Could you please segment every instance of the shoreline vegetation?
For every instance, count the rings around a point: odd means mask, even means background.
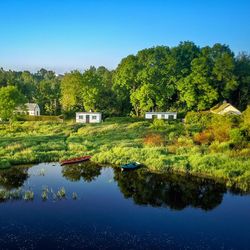
[[[189,112],[185,118],[185,122],[179,121],[167,121],[159,120],[149,121],[139,118],[120,117],[108,118],[102,124],[77,124],[73,121],[58,122],[54,121],[18,121],[10,123],[0,123],[0,168],[7,168],[13,165],[59,161],[64,159],[86,155],[93,155],[92,161],[97,163],[119,165],[132,161],[139,161],[149,170],[153,172],[170,172],[210,178],[224,182],[230,188],[235,188],[244,191],[250,191],[250,163],[249,122],[250,107],[240,116],[227,116],[215,115],[208,112]]]

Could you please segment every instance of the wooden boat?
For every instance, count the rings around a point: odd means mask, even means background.
[[[127,164],[121,165],[121,169],[122,171],[126,170],[130,170],[135,169],[141,166],[142,164],[138,162],[132,162]]]
[[[90,156],[85,156],[81,157],[73,158],[65,160],[64,160],[60,162],[61,165],[72,164],[78,163],[82,162],[87,161],[92,157]]]

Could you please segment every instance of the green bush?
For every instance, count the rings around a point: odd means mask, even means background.
[[[195,133],[200,132],[204,129],[208,127],[209,123],[210,125],[213,117],[213,114],[210,112],[188,112],[185,117],[185,124],[187,129],[191,134]]]
[[[105,120],[105,122],[116,123],[127,123],[136,122],[143,121],[146,119],[139,117],[131,117],[127,116],[129,117],[107,117]]]
[[[11,164],[9,160],[5,159],[0,159],[0,168],[7,168],[11,166]]]
[[[63,116],[59,115],[61,116],[47,116],[43,115],[37,116],[21,115],[23,116],[18,116],[17,119],[19,121],[58,121],[56,122],[60,121],[63,121]]]
[[[158,130],[162,130],[166,129],[167,125],[167,123],[162,119],[154,119],[150,127],[153,129]]]

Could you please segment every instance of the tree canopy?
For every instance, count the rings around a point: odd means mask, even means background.
[[[63,113],[72,114],[77,111],[87,110],[100,111],[107,115],[127,115],[132,113],[137,116],[141,116],[147,111],[163,111],[168,110],[187,111],[192,110],[196,111],[208,109],[219,102],[228,101],[241,110],[245,109],[250,103],[250,56],[244,52],[236,56],[227,45],[217,43],[212,46],[200,47],[187,40],[174,47],[160,46],[144,49],[133,55],[129,55],[121,60],[116,69],[110,70],[103,66],[96,68],[92,66],[82,72],[76,70],[62,75],[57,75],[52,71],[42,69],[35,73],[27,71],[20,72],[0,69],[0,88],[13,86],[30,102],[38,103],[43,114],[56,115]]]
[[[14,112],[18,107],[23,105],[25,102],[25,98],[23,94],[14,86],[8,86],[0,88],[0,116],[2,120],[11,120],[15,116],[15,112]]]

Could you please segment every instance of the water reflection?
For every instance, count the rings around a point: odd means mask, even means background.
[[[152,173],[144,169],[139,169],[135,171],[121,172],[119,168],[114,168],[114,179],[117,183],[118,188],[125,198],[131,198],[137,205],[149,205],[155,207],[168,207],[177,210],[181,210],[189,206],[206,210],[211,210],[218,206],[222,201],[224,193],[227,192],[226,186],[222,184],[212,180],[190,177],[192,176],[183,176],[172,174],[160,174]],[[83,181],[88,183],[96,180],[98,176],[102,174],[102,166],[90,162],[77,165],[67,165],[62,167],[58,166],[47,166],[53,168],[57,167],[56,174],[57,182],[60,183],[62,177],[70,181],[75,182]],[[32,176],[29,177],[28,172],[29,167],[23,167],[20,166],[0,171],[0,188],[7,190],[17,189],[23,186],[25,181],[29,178],[32,179]]]
[[[62,167],[62,174],[67,180],[74,181],[80,181],[82,177],[82,179],[87,182],[90,182],[96,179],[101,173],[101,166],[91,162],[89,162],[85,163],[76,165],[66,165]]]
[[[142,169],[136,171],[122,172],[116,169],[114,172],[114,178],[117,182],[119,187],[125,198],[132,198],[135,203],[141,205],[149,205],[157,207],[169,207],[172,209],[180,210],[190,206],[203,209],[204,210],[210,210],[222,203],[223,195],[227,190],[225,186],[214,181],[210,180],[170,174],[161,174],[151,173]]]
[[[5,188],[3,189],[9,190],[16,189],[23,186],[24,182],[28,179],[28,171],[29,167],[25,166],[18,166],[14,167],[9,168],[11,169],[1,170],[0,173],[0,187]]]

